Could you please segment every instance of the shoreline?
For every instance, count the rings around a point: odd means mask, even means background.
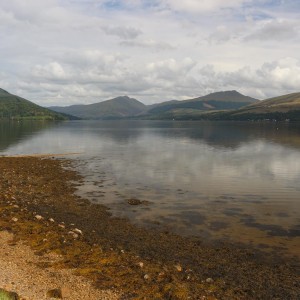
[[[21,240],[29,246],[38,254],[56,253],[62,257],[60,261],[43,266],[43,268],[54,267],[58,269],[76,269],[75,273],[87,277],[98,289],[118,291],[121,299],[291,299],[296,299],[300,293],[300,278],[296,263],[281,260],[273,255],[263,253],[231,244],[206,245],[199,239],[183,237],[173,234],[150,229],[143,229],[131,224],[128,220],[112,217],[105,206],[92,203],[75,195],[75,185],[80,183],[80,176],[74,171],[63,167],[69,164],[67,160],[58,160],[36,157],[0,157],[0,212],[1,216],[0,229],[13,233],[16,241]]]

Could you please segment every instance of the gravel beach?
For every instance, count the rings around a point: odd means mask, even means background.
[[[0,229],[1,235],[0,258],[0,288],[17,292],[23,299],[48,299],[47,292],[52,289],[61,289],[63,299],[295,299],[299,299],[300,291],[299,262],[232,244],[209,245],[198,239],[183,237],[167,232],[141,228],[130,224],[128,220],[111,217],[109,211],[105,206],[94,204],[75,195],[74,192],[81,179],[72,169],[71,161],[34,157],[23,157],[15,158],[1,157],[0,162]]]

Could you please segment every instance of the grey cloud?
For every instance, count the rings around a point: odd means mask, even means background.
[[[263,22],[259,28],[255,29],[252,33],[246,36],[245,39],[247,41],[252,41],[256,40],[261,41],[265,41],[272,40],[277,41],[294,39],[298,37],[299,37],[299,30],[300,26],[299,22],[298,24],[294,22],[274,20],[270,20],[272,21]]]
[[[208,39],[207,37],[208,42],[213,43],[222,43],[228,41],[232,39],[232,34],[226,26],[222,25],[223,26],[219,26],[213,33],[209,35]]]
[[[116,27],[107,26],[103,26],[102,28],[104,32],[108,35],[111,35],[119,37],[120,39],[129,40],[135,39],[140,35],[142,34],[142,31],[138,29],[131,27],[116,26]]]
[[[162,42],[149,39],[150,40],[143,40],[127,41],[123,41],[119,44],[122,46],[132,47],[145,48],[153,49],[158,50],[163,50],[161,51],[168,50],[172,50],[176,49],[176,47],[166,42]]]

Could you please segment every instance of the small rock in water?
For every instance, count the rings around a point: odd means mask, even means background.
[[[38,220],[42,220],[44,218],[42,216],[38,215],[37,215],[34,217]]]
[[[65,229],[65,225],[64,224],[60,224],[57,226],[63,229]]]
[[[139,262],[138,264],[140,268],[143,268],[144,267],[144,263],[143,262]]]
[[[47,297],[51,298],[55,298],[62,299],[62,293],[61,289],[52,289],[48,291],[47,292]]]
[[[128,199],[127,202],[129,205],[138,205],[142,204],[142,201],[138,199],[132,198],[133,199]]]
[[[53,223],[55,222],[53,218],[50,218],[49,221]]]
[[[145,280],[149,280],[150,278],[151,277],[147,274],[145,274],[144,277]]]
[[[13,222],[17,222],[18,220],[18,218],[14,217],[11,219]]]
[[[208,283],[213,283],[215,281],[211,278],[207,278],[206,281]]]

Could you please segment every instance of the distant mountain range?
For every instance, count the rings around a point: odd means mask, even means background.
[[[239,108],[257,102],[258,100],[241,94],[236,91],[224,91],[210,94],[206,96],[196,98],[188,100],[180,101],[175,100],[153,105],[145,105],[137,100],[126,96],[116,98],[102,102],[88,105],[75,105],[64,107],[55,106],[48,108],[57,112],[73,115],[83,119],[109,119],[135,117],[155,119],[166,118],[173,112],[180,110],[186,113],[189,110],[194,110],[198,112],[209,111],[230,110]]]
[[[241,94],[236,91],[225,91],[213,93],[200,97],[182,101],[174,100],[152,105],[146,105],[135,99],[127,96],[123,96],[97,103],[86,105],[73,105],[64,107],[58,106],[49,107],[49,109],[41,107],[23,98],[13,95],[0,88],[0,118],[21,119],[49,119],[53,120],[74,119],[93,119],[97,120],[133,118],[134,119],[155,119],[159,120],[163,119],[178,120],[257,120],[268,119],[285,120],[287,119],[300,121],[300,93],[290,94],[268,99],[261,101]]]
[[[37,105],[25,99],[18,96],[12,94],[0,88],[0,119],[34,119],[63,120],[68,118],[68,117]]]

